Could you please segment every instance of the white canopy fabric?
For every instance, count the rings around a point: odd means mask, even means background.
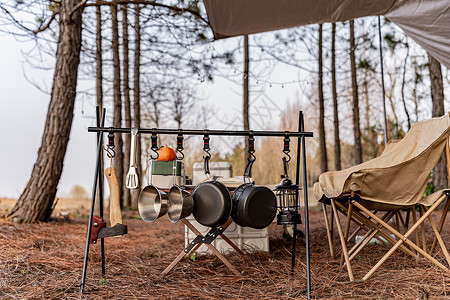
[[[384,15],[388,19],[398,25],[409,36],[413,39],[434,57],[450,69],[450,0],[204,0],[210,24],[216,38],[222,38],[263,32],[312,24],[317,24],[331,22],[340,22],[366,16]]]

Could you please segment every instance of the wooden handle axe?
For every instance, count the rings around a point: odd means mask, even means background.
[[[105,175],[109,185],[110,193],[110,219],[111,227],[118,223],[123,224],[120,203],[120,199],[119,190],[116,173],[114,167],[110,167],[105,170]]]

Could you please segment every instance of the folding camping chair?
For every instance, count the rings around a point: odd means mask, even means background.
[[[314,197],[323,204],[326,227],[331,255],[335,252],[332,243],[332,227],[334,218],[342,247],[342,257],[346,265],[350,280],[354,280],[351,264],[351,260],[356,257],[373,238],[392,248],[382,257],[362,279],[366,280],[398,249],[414,257],[420,255],[442,269],[449,269],[432,256],[438,242],[447,262],[450,266],[450,257],[440,234],[450,205],[450,189],[438,191],[424,198],[423,196],[431,171],[440,158],[445,147],[446,151],[448,170],[450,175],[450,154],[449,145],[450,123],[450,114],[441,117],[419,122],[415,124],[403,139],[389,144],[381,156],[345,170],[323,173],[314,185]],[[430,216],[443,201],[447,201],[437,227]],[[432,246],[428,248],[426,243],[425,220],[429,223],[435,236]],[[349,243],[363,229],[365,233],[358,242],[349,249]],[[330,204],[332,215],[330,223],[325,208],[325,204]],[[339,214],[343,214],[347,218],[344,228],[340,224]],[[356,230],[350,235],[351,222],[356,223]],[[421,228],[421,235],[422,245],[419,247],[419,228]],[[396,226],[390,226],[390,220],[396,220]],[[420,215],[418,219],[415,210],[418,205]],[[415,232],[415,242],[410,238]],[[408,224],[412,218],[412,226]]]

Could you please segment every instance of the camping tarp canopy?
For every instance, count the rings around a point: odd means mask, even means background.
[[[366,16],[382,15],[399,26],[403,31],[448,68],[450,68],[450,0],[204,0],[210,24],[216,38],[222,38],[263,32],[312,24],[319,24],[329,22],[340,22]]]

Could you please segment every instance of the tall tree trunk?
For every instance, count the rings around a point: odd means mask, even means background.
[[[121,6],[122,8],[122,18],[123,30],[122,34],[123,48],[123,92],[124,98],[125,118],[125,127],[131,127],[131,106],[130,99],[129,76],[129,51],[128,28],[128,15],[127,4],[125,4]],[[123,193],[122,206],[131,206],[131,197],[130,190],[126,186],[126,180],[127,172],[130,162],[131,140],[131,134],[125,134],[124,161]]]
[[[133,104],[133,119],[134,127],[141,127],[140,100],[140,46],[141,42],[140,31],[140,8],[139,4],[134,4],[135,12],[135,19],[134,23],[135,37],[134,62],[134,71]],[[143,182],[142,178],[143,172],[142,173],[141,155],[141,136],[138,134],[136,144],[136,165],[138,166],[138,170],[140,182],[140,186],[142,187]],[[140,188],[133,191],[131,205],[133,208],[137,208],[138,204],[138,200]]]
[[[73,117],[74,105],[76,94],[78,68],[80,59],[82,21],[82,6],[72,13],[75,6],[81,2],[80,0],[66,0],[61,2],[59,26],[59,34],[56,55],[56,62],[51,95],[41,146],[29,181],[18,201],[8,216],[15,222],[24,223],[30,223],[42,221],[48,221],[51,215],[55,196],[57,191],[57,186],[62,172],[64,159],[70,134]]]
[[[353,105],[353,109],[354,143],[354,150],[355,164],[359,164],[362,163],[362,153],[361,134],[360,127],[359,104],[359,98],[358,91],[356,67],[355,54],[355,45],[354,26],[354,22],[352,19],[350,22],[350,51],[351,69],[352,85]]]
[[[244,35],[244,59],[243,90],[243,120],[244,130],[249,130],[249,74],[249,46],[248,35]],[[248,140],[246,137],[245,142],[245,157],[246,161],[249,157],[249,156],[248,152],[247,152],[249,144],[248,145]]]
[[[333,99],[334,121],[334,154],[335,170],[341,170],[341,158],[340,135],[339,131],[338,100],[337,93],[336,70],[336,23],[332,23],[332,43],[331,58],[332,64],[331,68],[332,76],[332,95]]]
[[[322,49],[323,39],[323,28],[322,24],[319,24],[318,52],[318,71],[319,81],[318,85],[319,103],[319,132],[320,152],[321,172],[323,173],[328,171],[328,163],[326,146],[325,125],[324,101],[323,86],[323,53]]]
[[[440,63],[432,56],[428,53],[430,79],[431,85],[432,111],[432,117],[439,117],[444,115],[444,95],[443,80]],[[435,167],[433,173],[433,185],[435,191],[443,189],[448,187],[448,183],[445,154],[443,153],[439,161]]]
[[[113,127],[121,127],[122,117],[121,85],[120,72],[119,43],[119,37],[117,13],[117,5],[113,4],[109,6],[111,7],[112,32],[112,42],[113,64],[113,90],[114,106]],[[122,135],[119,133],[115,133],[115,139],[114,137],[115,145],[114,151],[115,149],[116,154],[114,158],[114,164],[116,171],[119,190],[119,195],[122,196],[123,194],[123,173],[124,175],[123,166],[123,148]]]
[[[96,95],[97,105],[102,113],[103,101],[103,89],[102,82],[103,78],[102,73],[103,68],[102,65],[102,29],[101,6],[96,6]],[[98,189],[97,194],[97,198],[95,210],[98,216],[100,209],[100,201],[103,201],[103,198],[100,198],[100,192]],[[103,151],[100,154],[100,168],[103,169]],[[103,182],[104,182],[104,178],[98,178]]]
[[[407,119],[408,129],[408,131],[411,127],[411,121],[410,117],[406,104],[405,94],[404,91],[406,83],[406,76],[407,64],[409,56],[409,46],[410,45],[406,44],[407,48],[407,53],[405,57],[403,69],[402,80],[401,92],[402,100],[403,105]]]

